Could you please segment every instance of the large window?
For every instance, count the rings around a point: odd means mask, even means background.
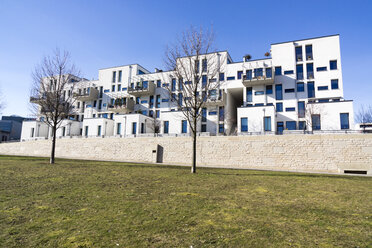
[[[86,126],[85,127],[85,136],[88,136],[88,131],[89,129],[88,128],[90,127]]]
[[[112,85],[112,90],[110,91],[115,92],[115,85]]]
[[[243,71],[238,71],[237,74],[237,79],[241,79],[242,77]]]
[[[299,118],[304,118],[305,116],[305,102],[301,101],[299,101],[298,104],[298,114]]]
[[[207,72],[207,59],[203,59],[202,62],[202,72]]]
[[[266,94],[272,94],[273,92],[273,86],[271,85],[266,85]]]
[[[320,115],[318,114],[313,114],[315,115],[311,115],[312,129],[313,130],[320,130],[321,128],[321,124]]]
[[[219,121],[224,121],[224,107],[222,106],[220,107],[219,108]]]
[[[172,79],[171,87],[171,91],[176,91],[176,79]]]
[[[266,74],[266,78],[272,78],[272,68],[266,68],[265,70]]]
[[[308,82],[307,84],[308,98],[313,98],[315,97],[315,93],[314,82]]]
[[[337,60],[331,60],[330,63],[330,70],[337,70]]]
[[[247,102],[252,102],[253,100],[252,91],[252,87],[248,87],[247,86],[246,91]]]
[[[302,80],[304,79],[303,72],[303,65],[301,64],[297,65],[296,66],[296,76],[297,80]]]
[[[299,121],[299,125],[298,129],[301,130],[306,130],[306,122],[304,121]]]
[[[304,92],[304,83],[303,82],[299,82],[298,84],[297,82],[297,92]]]
[[[246,78],[247,80],[251,80],[252,78],[252,70],[246,70]]]
[[[116,71],[113,71],[112,80],[113,84],[116,80]]]
[[[248,130],[248,118],[241,118],[241,132],[247,132]]]
[[[118,76],[118,82],[121,82],[122,78],[122,72],[120,69]]]
[[[202,108],[202,122],[206,122],[207,120],[207,109],[206,108]]]
[[[276,103],[276,112],[283,112],[283,103]]]
[[[278,76],[278,75],[282,75],[282,69],[279,65],[279,67],[275,67],[275,75]]]
[[[312,45],[306,45],[305,48],[306,56],[306,60],[312,60],[313,58],[313,56]]]
[[[224,73],[220,73],[219,75],[219,79],[220,81],[224,81],[225,79],[225,74]]]
[[[264,130],[267,131],[271,131],[271,117],[264,117]]]
[[[332,79],[331,82],[331,89],[338,89],[339,88],[338,79]]]
[[[307,79],[313,79],[314,77],[313,63],[308,63],[306,64],[307,74]]]
[[[187,121],[186,120],[182,120],[182,124],[181,122],[182,128],[182,133],[187,133]]]
[[[277,122],[277,130],[278,134],[282,134],[282,133],[284,129],[284,123],[282,122]]]
[[[349,113],[340,113],[340,119],[341,129],[349,129]]]
[[[207,75],[202,75],[202,86],[203,88],[206,87],[207,83]]]
[[[296,121],[286,121],[286,129],[289,130],[296,130]]]
[[[164,133],[167,134],[169,133],[169,121],[164,121]]]
[[[206,124],[202,124],[201,127],[201,132],[206,132],[207,130],[207,125]]]
[[[183,90],[183,78],[180,78],[179,81],[179,89],[180,91]]]
[[[283,100],[283,96],[282,85],[280,84],[275,86],[276,96],[276,100]]]
[[[179,106],[183,106],[183,94],[182,93],[178,93],[178,104]]]
[[[263,68],[258,68],[254,69],[254,74],[255,78],[260,77],[264,76],[263,75]]]
[[[160,95],[156,95],[156,108],[160,108]]]
[[[137,132],[137,124],[138,123],[134,122],[132,124],[132,134],[136,134]]]
[[[160,88],[161,86],[161,80],[157,80],[156,82],[157,88]]]
[[[221,133],[224,133],[224,124],[219,124],[219,131],[217,132]]]
[[[297,46],[299,47],[295,47],[295,51],[296,61],[301,61],[303,60],[302,51],[302,46]]]

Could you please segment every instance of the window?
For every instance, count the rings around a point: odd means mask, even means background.
[[[286,70],[288,71],[284,71],[284,75],[287,75],[294,74],[294,71],[292,70]]]
[[[246,78],[247,80],[251,80],[252,78],[252,70],[246,70]]]
[[[220,81],[224,81],[225,79],[225,74],[224,73],[220,73],[219,75],[219,79]]]
[[[199,60],[195,60],[195,72],[198,73],[199,73],[199,70],[200,64]]]
[[[264,117],[264,131],[271,131],[271,117]]]
[[[235,76],[229,76],[231,77],[227,77],[227,81],[235,80]]]
[[[94,101],[93,103],[93,107],[97,107],[97,101]]]
[[[183,90],[183,78],[179,78],[179,82],[178,83],[179,89],[180,91]]]
[[[264,106],[264,103],[256,103],[255,106]]]
[[[218,80],[216,78],[213,78],[209,79],[209,81],[210,83],[215,82]],[[191,85],[191,81],[189,81],[190,83]]]
[[[297,92],[304,92],[304,83],[300,82],[301,83],[297,83]]]
[[[149,110],[149,117],[153,117],[154,116],[153,113],[154,113],[153,110]],[[145,114],[145,113],[144,112],[144,114]]]
[[[286,121],[286,129],[289,130],[296,130],[296,121]]]
[[[160,108],[160,101],[161,103],[160,99],[160,95],[156,95],[156,108]]]
[[[247,86],[246,91],[247,102],[252,102],[253,101],[252,97],[253,99],[252,94],[252,87],[248,87]]]
[[[303,60],[302,51],[302,46],[297,46],[299,47],[295,47],[295,51],[296,61],[301,61]]]
[[[145,72],[141,70],[138,70],[138,75],[142,75],[146,73]]]
[[[112,80],[113,84],[116,80],[116,71],[113,71]]]
[[[186,120],[182,120],[182,124],[181,122],[182,128],[182,133],[187,133],[187,121]]]
[[[283,112],[283,103],[276,103],[276,112]]]
[[[140,102],[140,97],[136,97],[136,104],[139,104]]]
[[[317,71],[327,71],[327,67],[317,67]]]
[[[338,89],[339,87],[338,83],[338,79],[332,79],[331,82],[331,89]]]
[[[279,65],[279,67],[275,67],[275,75],[277,76],[282,74],[282,69]]]
[[[237,79],[241,79],[242,77],[243,71],[238,71],[237,74]]]
[[[285,93],[294,93],[295,91],[295,89],[293,88],[288,88],[290,89],[285,89]]]
[[[224,124],[219,124],[218,128],[219,128],[218,132],[220,133],[224,133]]]
[[[179,106],[183,106],[183,94],[182,93],[178,93],[178,104]]]
[[[283,122],[277,122],[277,130],[278,134],[282,134],[283,130],[284,130],[284,126]]]
[[[115,92],[115,85],[112,85],[112,90],[110,91]]]
[[[119,84],[118,87],[118,91],[121,91],[121,84]]]
[[[134,122],[132,124],[132,134],[136,134],[137,132],[137,124],[138,123]]]
[[[275,86],[276,94],[276,100],[283,100],[283,98],[282,85],[280,84]]]
[[[315,93],[314,82],[308,82],[307,84],[308,98],[313,98],[315,97]]]
[[[303,65],[301,64],[297,65],[296,66],[296,74],[297,72],[296,77],[297,80],[302,80],[304,79],[303,74]]]
[[[167,134],[169,133],[169,121],[164,121],[164,133]]]
[[[255,91],[255,95],[264,95],[264,91]]]
[[[203,59],[202,62],[202,72],[207,72],[207,59]]]
[[[328,86],[318,86],[318,90],[320,91],[324,90],[328,90]]]
[[[101,110],[102,108],[102,100],[99,100],[99,102],[98,109]]]
[[[273,94],[273,86],[271,85],[267,85],[266,88],[266,94]]]
[[[142,84],[142,89],[147,89],[148,87],[148,81],[143,81]]]
[[[102,126],[100,125],[99,124],[97,132],[97,136],[101,136],[101,132]]]
[[[35,129],[33,128],[31,128],[31,137],[34,137],[35,133],[34,135]]]
[[[272,78],[272,68],[266,68],[265,70],[266,74],[266,78]]]
[[[330,63],[330,70],[337,70],[337,60],[331,60]]]
[[[306,60],[312,60],[313,58],[312,45],[306,45],[305,48],[306,56]]]
[[[201,127],[201,132],[206,132],[207,131],[207,127],[206,124],[202,124]]]
[[[202,108],[202,122],[206,122],[207,120],[207,109],[206,108]]]
[[[99,98],[102,98],[103,96],[103,88],[101,85],[99,92]]]
[[[313,63],[308,63],[307,65],[306,63],[307,75],[307,79],[312,79],[314,78]]]
[[[157,80],[156,82],[157,88],[160,88],[161,86],[161,80]]]
[[[349,129],[349,113],[340,113],[340,119],[341,129]]]
[[[306,122],[304,121],[299,121],[299,124],[298,129],[301,130],[306,130]]]
[[[176,91],[176,79],[172,79],[171,90],[172,91]]]
[[[301,101],[299,101],[298,104],[298,117],[300,118],[304,118],[305,116],[305,102]]]
[[[116,131],[117,135],[119,135],[121,134],[121,123],[117,123],[117,133]]]
[[[260,77],[264,76],[263,75],[263,68],[258,68],[254,69],[254,76],[255,78]]]
[[[118,77],[118,82],[121,82],[122,78],[122,72],[120,69]]]
[[[202,86],[203,88],[206,87],[207,81],[207,75],[202,75]]]
[[[321,128],[320,115],[316,114],[317,115],[311,115],[312,129],[313,130],[320,130]]]
[[[149,101],[149,108],[153,108],[154,106],[154,96],[150,96]],[[142,102],[143,104],[143,101]]]
[[[248,130],[248,118],[241,118],[241,132],[247,132]]]
[[[145,133],[145,128],[144,123],[141,123],[141,134]]]
[[[224,107],[222,106],[220,107],[219,108],[219,121],[224,121]]]
[[[85,126],[85,136],[88,136],[88,126]]]
[[[287,107],[286,110],[286,112],[294,112],[295,111],[295,107]]]

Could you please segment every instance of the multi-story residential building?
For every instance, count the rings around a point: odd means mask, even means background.
[[[349,130],[354,128],[353,101],[343,99],[343,87],[339,35],[328,36],[271,44],[271,57],[262,59],[233,62],[227,51],[216,52],[221,68],[217,79],[221,85],[213,101],[207,100],[202,109],[202,117],[198,124],[198,132],[213,135],[239,135],[257,133],[279,134],[294,130],[322,131]],[[156,120],[161,123],[159,134],[164,135],[181,135],[190,133],[187,122],[170,97],[169,87],[174,95],[179,93],[180,82],[169,77],[170,72],[158,70],[151,72],[137,64],[100,69],[98,80],[90,81],[84,79],[76,80],[74,93],[67,90],[67,94],[75,94],[75,113],[69,120],[65,120],[57,132],[57,136],[128,136],[154,133]],[[50,133],[47,126],[39,120],[24,122],[21,140],[49,137]],[[209,54],[205,54],[203,59],[208,59]]]

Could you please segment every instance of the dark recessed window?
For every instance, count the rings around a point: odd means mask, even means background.
[[[292,70],[286,70],[288,71],[284,71],[284,75],[287,75],[294,74],[294,71]]]
[[[272,94],[273,92],[273,86],[271,85],[267,85],[266,88],[266,94]]]
[[[318,86],[318,89],[319,91],[324,90],[328,90],[328,86]]]
[[[229,76],[231,77],[227,77],[227,81],[234,80],[235,80],[235,76]]]
[[[295,91],[295,89],[293,88],[289,88],[291,89],[285,89],[285,93],[294,93]]]
[[[295,107],[289,107],[285,109],[287,113],[288,112],[292,112],[295,111]]]
[[[300,82],[302,83],[297,83],[297,92],[304,92],[304,83]]]
[[[296,130],[296,121],[286,121],[286,129],[289,130]]]
[[[255,95],[264,95],[264,91],[257,91],[256,90]]]
[[[338,79],[332,79],[331,82],[331,89],[338,89],[339,87],[338,83]]]
[[[331,60],[330,63],[330,70],[337,70],[337,60]]]
[[[303,60],[302,53],[302,46],[297,46],[299,47],[295,47],[295,51],[296,61],[301,61]]]
[[[279,112],[283,112],[283,103],[276,103],[276,111]]]
[[[282,73],[282,69],[279,65],[279,67],[275,67],[275,75],[278,76],[276,75],[281,75]]]
[[[317,67],[317,71],[327,71],[327,67]]]
[[[243,71],[238,71],[237,74],[237,79],[241,79],[242,77]]]
[[[279,85],[275,85],[276,95],[276,100],[283,100],[282,84],[281,86],[281,84]]]

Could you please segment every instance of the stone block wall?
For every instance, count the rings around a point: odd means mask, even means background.
[[[236,136],[198,137],[197,150],[197,166],[203,166],[227,168],[256,169],[268,169],[292,171],[335,172],[342,173],[346,170],[363,170],[372,175],[372,134],[333,134],[311,135],[295,134],[297,135]],[[190,137],[159,137],[107,138],[69,138],[57,139],[56,156],[63,158],[141,162],[156,162],[156,152],[158,145],[163,149],[162,164],[191,165],[192,141]],[[40,156],[46,157],[50,155],[51,140],[39,140],[14,143],[0,143],[0,154],[13,155]]]

